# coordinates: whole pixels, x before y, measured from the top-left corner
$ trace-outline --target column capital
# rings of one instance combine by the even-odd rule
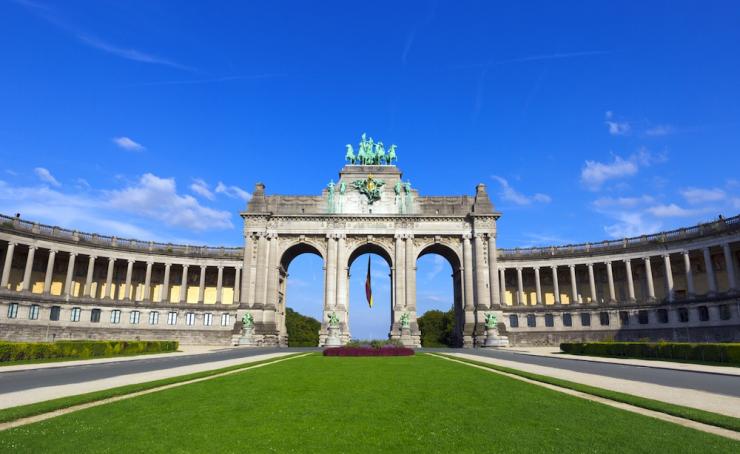
[[[89,255],[89,259],[92,260],[96,260],[97,258],[97,256],[95,255]]]
[[[224,266],[222,264],[218,264],[220,265],[217,265],[217,269],[219,270],[223,270]]]
[[[112,257],[108,257],[108,261],[110,262],[114,262],[116,261],[116,257],[110,256]]]
[[[154,264],[154,260],[148,260],[146,261],[147,265],[148,266],[152,266]]]
[[[465,233],[461,235],[464,242],[469,242],[472,236],[470,233]]]
[[[59,251],[56,249],[49,249],[49,253],[52,254],[57,254]]]
[[[182,264],[182,267],[185,269],[189,268],[189,264]]]
[[[683,250],[680,252],[684,255],[688,255],[690,251],[688,250]]]
[[[75,257],[79,254],[76,252],[69,252],[70,257]]]
[[[164,263],[165,268],[169,268],[171,267],[171,263],[167,262]]]
[[[558,265],[550,265],[550,267],[553,271],[557,271]]]
[[[38,246],[36,245],[28,245],[29,250],[34,249],[32,250],[37,250],[38,248]]]
[[[587,262],[587,266],[589,269],[593,269],[594,263],[590,262],[588,264]]]
[[[571,269],[574,269],[576,265],[577,264],[570,264],[567,266]]]
[[[238,263],[235,267],[236,270],[242,270],[243,266],[241,263],[239,265]]]
[[[132,264],[137,261],[134,259],[129,258],[128,260],[127,258],[127,262],[130,264]]]
[[[642,257],[645,262],[649,263],[650,261],[650,256],[644,256],[646,257]]]
[[[532,269],[536,270],[534,271],[538,271],[540,270],[540,266],[533,266]]]
[[[669,259],[670,257],[670,253],[665,253],[661,254],[664,259]]]
[[[628,259],[623,259],[623,261],[626,265],[627,264],[631,263],[631,259],[627,258]]]

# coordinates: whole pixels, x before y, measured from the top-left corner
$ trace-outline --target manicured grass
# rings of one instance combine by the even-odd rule
[[[697,409],[663,402],[591,386],[569,381],[532,373],[488,363],[451,356],[443,355],[457,360],[512,374],[533,380],[574,390],[647,409],[656,411],[740,432],[740,418],[733,417]]]
[[[56,399],[20,406],[13,407],[0,410],[0,423],[12,421],[74,406],[151,389],[167,385],[215,375],[229,371],[241,369],[298,355],[299,353],[295,354],[237,365],[224,368],[190,374],[153,381],[129,385],[83,394]]]
[[[101,406],[0,433],[0,451],[13,452],[328,452],[544,452],[739,452],[740,443],[734,441],[610,407],[423,354],[411,357],[363,358],[338,358],[313,355]]]

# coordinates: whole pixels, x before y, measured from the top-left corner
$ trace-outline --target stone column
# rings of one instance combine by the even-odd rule
[[[591,301],[593,303],[597,303],[597,298],[594,273],[593,267],[593,263],[587,263],[589,282]]]
[[[500,277],[499,282],[501,297],[501,304],[504,305],[506,304],[506,289],[505,268],[501,266],[500,271]]]
[[[189,265],[185,264],[182,267],[181,283],[179,291],[179,297],[178,299],[179,303],[185,303],[187,300],[188,275]]]
[[[112,282],[114,270],[115,262],[116,259],[113,257],[109,257],[106,279],[106,285],[105,290],[108,299],[114,299],[114,292],[112,286]]]
[[[543,305],[544,301],[542,296],[540,276],[540,268],[538,267],[534,267],[535,277],[536,300],[536,304],[539,305]]]
[[[77,254],[70,251],[65,283],[65,288],[64,292],[67,297],[71,297],[72,295],[73,276],[76,256]]]
[[[145,273],[144,292],[143,297],[143,301],[151,301],[151,297],[152,293],[151,288],[151,278],[153,263],[152,261],[147,261]]]
[[[635,297],[635,293],[634,284],[630,259],[624,260],[626,272],[628,291],[628,295],[629,301],[634,302],[636,298]]]
[[[83,296],[88,297],[94,297],[91,293],[92,289],[92,283],[94,275],[94,269],[96,256],[90,255],[89,258],[85,284],[83,292]]]
[[[517,277],[517,305],[521,306],[525,304],[525,299],[523,287],[522,268],[520,267],[516,267]]]
[[[132,275],[133,265],[136,260],[128,259],[127,264],[126,278],[125,285],[125,299],[130,300],[135,299],[131,297],[133,294],[132,283]]]
[[[616,296],[614,280],[613,273],[612,264],[611,260],[606,262],[607,269],[608,285],[610,302],[612,303],[616,302]]]
[[[16,243],[12,242],[8,242],[8,247],[6,253],[2,275],[0,278],[0,285],[3,289],[7,289],[11,269],[14,250]]]
[[[406,294],[405,307],[407,310],[415,313],[416,307],[416,261],[415,250],[413,240],[413,236],[408,235],[405,240],[406,270],[405,269],[406,277]]]
[[[573,303],[578,303],[578,292],[576,276],[575,269],[575,265],[569,265],[570,272],[571,288],[571,293],[572,291],[571,298]]]
[[[21,291],[26,292],[30,290],[30,284],[31,276],[33,269],[33,261],[35,256],[36,246],[29,245],[27,257],[25,266],[23,279],[21,289]]]
[[[465,298],[464,306],[465,310],[473,310],[475,306],[474,301],[473,269],[472,249],[469,235],[463,235],[463,245],[464,267],[463,273],[464,275],[464,300]]]
[[[337,255],[336,278],[336,305],[342,310],[347,310],[347,288],[348,284],[347,279],[348,271],[347,267],[346,246],[346,234],[337,234]]]
[[[497,260],[496,240],[494,235],[490,234],[488,237],[488,264],[489,270],[490,292],[490,299],[491,305],[496,306],[500,305],[501,303],[499,288],[499,282]]]
[[[735,268],[733,256],[730,247],[729,243],[724,243],[722,246],[725,260],[728,278],[729,287],[729,291],[734,293],[738,290],[736,273]]]
[[[475,275],[476,281],[477,307],[480,308],[486,309],[490,308],[490,295],[489,274],[486,262],[486,255],[484,252],[484,241],[483,234],[476,234],[474,238],[475,244]]]
[[[405,271],[406,267],[405,250],[405,243],[402,234],[395,234],[395,256],[394,271],[395,275],[394,286],[394,295],[395,295],[393,307],[395,311],[402,311],[406,304],[405,301],[406,291],[405,287],[406,283],[406,278]]]
[[[205,285],[205,281],[207,265],[200,265],[199,289],[197,303],[202,305],[204,301]]]
[[[55,258],[57,251],[53,249],[49,251],[49,257],[47,262],[47,266],[45,276],[43,293],[46,295],[50,294],[54,268]]]
[[[243,298],[245,302],[250,305],[254,302],[250,292],[253,261],[255,235],[250,234],[245,236],[244,252],[243,259],[243,270],[241,274],[241,279],[235,280],[234,303],[238,303]],[[240,291],[236,291],[239,287]]]
[[[667,298],[669,302],[673,302],[675,298],[675,292],[670,259],[670,255],[668,254],[663,255],[665,272],[666,280],[667,294]]]
[[[267,286],[266,307],[274,310],[278,308],[278,303],[280,264],[278,254],[278,235],[275,233],[271,233],[269,237],[269,252],[268,263]]]
[[[558,279],[557,266],[551,266],[552,271],[553,285],[554,300],[554,304],[559,304],[561,303],[560,296],[559,284]]]
[[[237,305],[240,301],[241,295],[240,291],[241,287],[241,282],[242,268],[238,266],[235,269],[235,276],[233,292],[233,303]]]
[[[648,294],[648,298],[651,302],[655,300],[655,292],[650,257],[645,257],[644,262],[646,271],[646,275]]]
[[[169,296],[170,295],[169,290],[170,273],[171,263],[165,263],[165,267],[162,288],[161,286],[160,293],[160,302],[169,302],[170,299]]]
[[[269,250],[268,240],[266,233],[262,233],[258,238],[257,249],[257,261],[255,273],[255,287],[253,304],[264,307],[266,294],[266,285]]]
[[[217,268],[217,285],[216,300],[216,304],[221,304],[222,302],[223,284],[223,267],[224,266],[220,265]]]
[[[336,258],[337,254],[337,243],[334,234],[328,234],[326,238],[327,240],[327,250],[325,290],[325,310],[334,310],[336,303],[336,296],[337,262]]]
[[[693,278],[693,273],[690,262],[689,251],[683,251],[683,256],[685,271],[687,286],[687,292],[689,297],[692,298],[695,296],[695,290]]]
[[[713,295],[717,293],[717,286],[715,274],[713,267],[713,264],[710,251],[708,247],[705,247],[703,250],[704,259],[705,263],[707,279],[709,294]]]

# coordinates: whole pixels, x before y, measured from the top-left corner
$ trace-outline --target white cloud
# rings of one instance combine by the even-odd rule
[[[617,197],[619,198],[603,197],[598,199],[593,202],[593,207],[601,209],[614,207],[623,208],[631,208],[643,204],[653,203],[655,199],[652,196],[646,195],[638,197]]]
[[[724,200],[727,196],[726,192],[722,189],[716,188],[707,189],[690,187],[681,191],[680,192],[687,202],[692,205],[710,202],[715,202]]]
[[[146,148],[128,137],[122,136],[120,137],[116,137],[112,139],[115,144],[121,148],[128,151],[142,151]]]
[[[244,190],[236,186],[226,186],[223,182],[218,182],[214,192],[224,194],[232,198],[240,198],[247,201],[251,198],[251,194]]]
[[[519,192],[512,187],[507,180],[499,176],[493,175],[492,178],[500,183],[501,189],[499,194],[502,200],[508,201],[518,205],[529,205],[535,202],[538,203],[547,203],[551,202],[551,198],[549,195],[541,193],[536,193],[530,196],[528,196]]]
[[[601,188],[602,184],[608,180],[622,178],[635,175],[638,171],[638,165],[634,162],[629,160],[625,160],[619,156],[615,156],[614,161],[610,163],[604,163],[595,161],[587,160],[581,172],[581,180],[590,190],[597,190]]]
[[[676,130],[670,125],[656,125],[656,126],[649,128],[645,130],[645,134],[649,136],[664,136],[672,134]]]
[[[631,237],[659,232],[663,225],[658,221],[654,221],[646,220],[641,212],[622,212],[617,214],[617,223],[603,227],[605,231],[611,238],[620,238]]]
[[[210,229],[226,229],[234,227],[230,220],[231,214],[227,211],[222,211],[202,206],[194,197],[187,195],[179,195],[176,190],[176,183],[174,178],[161,178],[149,173],[142,175],[137,185],[123,189],[108,192],[110,206],[117,209],[151,219],[159,220],[170,226],[181,227],[195,231],[202,231]]]
[[[605,115],[605,124],[607,125],[609,133],[612,135],[625,135],[629,133],[631,129],[629,122],[625,121],[617,121],[614,119],[614,115],[612,111],[607,111]]]
[[[658,218],[675,217],[687,217],[694,216],[701,213],[703,210],[694,210],[681,207],[674,203],[663,204],[650,207],[646,209],[647,212]]]
[[[213,193],[210,189],[208,184],[204,180],[200,179],[194,179],[194,182],[190,185],[190,189],[195,193],[202,196],[209,200],[214,200],[215,197]]]
[[[62,186],[56,179],[50,172],[50,171],[45,168],[41,167],[35,167],[34,172],[40,180],[53,186],[57,187]]]

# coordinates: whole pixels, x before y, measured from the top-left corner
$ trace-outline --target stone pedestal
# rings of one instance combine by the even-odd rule
[[[238,345],[243,346],[257,346],[257,342],[255,341],[253,333],[254,329],[252,326],[248,328],[243,328],[241,336],[238,341]]]
[[[331,327],[331,325],[328,329],[328,333],[324,347],[334,347],[341,346],[342,344],[339,331],[340,331],[339,327]]]
[[[413,348],[415,347],[415,343],[413,338],[411,334],[411,330],[410,327],[401,327],[401,331],[400,340],[402,344],[406,347],[410,347]]]
[[[486,339],[483,347],[487,348],[504,347],[508,347],[509,345],[508,337],[504,336],[499,336],[498,331],[495,327],[491,327],[486,329]]]

